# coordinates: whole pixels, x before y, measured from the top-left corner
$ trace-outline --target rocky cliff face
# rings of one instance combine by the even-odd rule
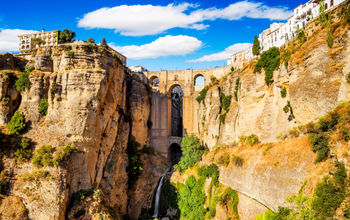
[[[333,19],[330,29],[334,39],[334,44],[331,49],[327,44],[327,32],[317,20],[307,25],[305,32],[308,39],[303,45],[299,44],[296,39],[282,49],[293,51],[287,68],[282,62],[278,70],[273,72],[273,83],[268,86],[265,82],[265,73],[253,73],[257,59],[253,61],[241,70],[237,70],[221,79],[218,84],[213,84],[209,87],[204,101],[198,110],[198,133],[203,144],[212,151],[203,158],[206,164],[214,163],[219,164],[220,156],[227,155],[233,155],[240,156],[244,161],[244,166],[238,167],[233,164],[226,166],[220,165],[220,182],[239,192],[240,196],[240,203],[238,209],[241,219],[253,219],[267,207],[273,210],[277,210],[279,206],[283,206],[287,197],[298,192],[303,183],[307,180],[306,191],[310,196],[317,182],[334,169],[331,161],[327,161],[315,166],[314,161],[315,156],[306,137],[286,141],[282,140],[299,136],[303,126],[325,115],[343,101],[350,101],[350,85],[347,79],[350,73],[350,36],[349,25],[344,23],[341,14],[342,8],[333,11]],[[349,167],[348,149],[348,144],[341,143],[336,140],[332,155],[337,157]],[[257,135],[263,144],[251,146],[239,146],[240,136],[247,136],[253,134]],[[225,114],[220,93],[232,97],[230,106],[223,121],[219,116]],[[286,89],[286,96],[282,97],[281,92],[282,88]],[[224,215],[217,219],[227,219]],[[234,95],[237,91],[237,101]]]
[[[253,73],[254,61],[244,69],[235,71],[222,79],[220,83],[209,88],[205,99],[198,111],[199,132],[201,139],[210,149],[217,144],[224,144],[229,145],[239,141],[239,136],[244,135],[256,134],[264,142],[276,141],[278,136],[299,125],[303,125],[324,115],[336,106],[339,102],[350,99],[349,85],[346,81],[346,76],[350,71],[350,31],[345,27],[334,22],[334,48],[327,47],[326,30],[320,28],[321,24],[315,27],[313,22],[306,29],[309,40],[300,47],[295,39],[295,51],[289,62],[288,69],[283,65],[274,74],[272,85],[266,85],[264,78],[264,73]],[[220,115],[224,112],[221,108],[220,92],[232,96],[230,108],[226,115],[225,123],[220,122]],[[290,102],[294,117],[292,117],[289,110],[286,114],[283,108]],[[286,88],[287,94],[285,98],[281,97],[281,88]],[[237,78],[239,81],[237,102],[235,96]]]
[[[49,50],[39,49],[33,57],[28,60],[28,65],[33,64],[36,68],[30,75],[31,86],[20,94],[16,90],[4,72],[1,74],[0,85],[1,98],[9,97],[9,103],[1,108],[0,125],[5,126],[16,108],[24,114],[28,128],[24,136],[34,140],[36,148],[42,145],[49,145],[56,147],[68,144],[74,144],[79,151],[71,156],[65,167],[49,169],[50,175],[54,176],[54,181],[42,181],[41,186],[31,186],[34,184],[21,181],[10,182],[13,186],[9,194],[19,197],[28,211],[28,217],[32,219],[64,219],[70,196],[77,191],[93,187],[98,188],[102,191],[104,204],[116,210],[117,215],[126,215],[129,209],[133,210],[136,216],[140,213],[141,208],[151,208],[150,201],[159,178],[167,166],[159,156],[147,155],[142,160],[147,169],[148,177],[139,179],[135,184],[147,186],[147,190],[131,193],[128,189],[128,177],[127,173],[128,157],[126,150],[128,141],[132,134],[142,146],[149,143],[147,122],[150,112],[150,95],[147,90],[143,76],[132,75],[115,56],[112,51],[101,47],[90,47],[86,43],[79,43],[57,46]],[[11,170],[11,174],[16,177],[22,174],[35,171],[34,167],[29,163],[16,164],[10,156],[3,159],[6,171]],[[7,60],[1,68],[15,75],[19,73],[14,70],[24,68],[15,64],[11,60],[20,60],[7,54],[0,56],[2,60]],[[40,101],[44,98],[48,100],[48,110],[46,116],[42,116],[38,110]],[[28,195],[22,191],[29,187],[32,194]],[[160,161],[155,163],[149,164],[155,160]],[[33,195],[40,198],[33,199]]]

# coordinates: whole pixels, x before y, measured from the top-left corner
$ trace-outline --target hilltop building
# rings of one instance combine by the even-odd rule
[[[275,22],[270,25],[270,27],[259,34],[260,51],[262,52],[266,51],[272,47],[280,47],[296,36],[297,30],[305,27],[308,22],[319,16],[320,12],[320,0],[311,0],[306,3],[300,5],[295,8],[292,16],[288,18],[287,23],[277,23]],[[241,68],[245,62],[247,62],[253,58],[252,50],[249,51],[245,50],[246,51],[241,51],[230,56],[227,60],[227,65],[232,65]],[[324,3],[326,11],[334,8],[347,0],[325,0]],[[245,58],[242,62],[242,54],[245,54]]]
[[[144,67],[139,65],[137,66],[132,66],[128,68],[133,72],[148,72],[148,70]]]
[[[45,32],[44,28],[43,30],[42,28],[42,32],[36,32],[31,34],[19,35],[19,50],[21,54],[26,53],[34,49],[39,47],[39,45],[35,44],[32,39],[39,38],[41,39],[46,43],[42,45],[44,46],[53,46],[58,44],[58,30],[51,31]]]

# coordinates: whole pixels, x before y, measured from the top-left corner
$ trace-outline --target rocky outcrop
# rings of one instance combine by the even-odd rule
[[[7,120],[17,108],[24,114],[28,129],[24,136],[33,140],[37,146],[48,145],[55,147],[73,143],[79,151],[71,156],[65,167],[49,169],[49,173],[54,178],[49,181],[42,181],[41,186],[21,181],[15,181],[10,192],[20,198],[28,211],[29,219],[64,219],[71,195],[83,189],[100,188],[104,196],[101,201],[108,206],[115,210],[118,216],[127,215],[129,202],[133,201],[137,206],[130,203],[130,208],[135,217],[140,213],[142,208],[149,208],[157,182],[164,170],[166,165],[162,157],[148,155],[143,157],[145,172],[135,184],[141,188],[135,192],[128,191],[128,177],[127,173],[128,157],[126,152],[128,140],[132,136],[143,145],[149,145],[149,134],[147,123],[150,112],[150,95],[147,90],[143,76],[132,75],[129,71],[114,55],[112,50],[99,47],[90,48],[87,43],[78,42],[71,44],[58,46],[48,49],[39,49],[28,63],[34,65],[35,69],[30,75],[31,87],[20,94],[15,91],[4,78],[3,73],[0,81],[3,93],[10,96],[10,104],[16,107],[1,114],[2,121],[0,125],[6,125]],[[12,172],[14,176],[20,176],[24,173],[30,173],[36,170],[30,163],[19,166],[12,162]],[[46,116],[41,115],[38,110],[39,104],[44,98],[48,100],[48,110]],[[28,188],[32,193],[28,195],[22,191]],[[33,202],[34,195],[40,196]],[[6,170],[10,169],[10,165],[5,165]],[[8,69],[14,67],[7,64]]]

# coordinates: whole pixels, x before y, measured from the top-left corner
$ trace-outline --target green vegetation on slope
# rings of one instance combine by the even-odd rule
[[[194,166],[201,158],[204,152],[204,149],[200,142],[199,138],[192,134],[190,135],[186,134],[184,138],[182,139],[181,146],[183,156],[181,158],[178,164],[174,166],[174,170],[175,169],[182,172],[183,171]]]
[[[265,81],[267,85],[270,85],[272,83],[273,79],[273,72],[279,68],[280,64],[280,53],[279,48],[275,47],[273,47],[268,50],[262,53],[260,58],[257,63],[254,70],[254,73],[259,72],[260,74],[263,68],[265,72]]]

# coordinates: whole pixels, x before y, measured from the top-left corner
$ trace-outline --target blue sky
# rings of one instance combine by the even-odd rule
[[[156,1],[106,0],[85,1],[79,0],[43,1],[44,0],[28,1],[2,1],[0,11],[0,52],[12,51],[16,53],[17,34],[29,32],[33,30],[39,31],[43,28],[47,30],[61,30],[65,28],[74,30],[77,35],[76,40],[87,40],[90,36],[99,43],[104,36],[110,45],[128,57],[128,66],[135,65],[141,65],[151,70],[167,69],[171,70],[193,68],[207,68],[225,65],[225,57],[229,54],[248,46],[253,42],[253,38],[269,26],[274,21],[283,22],[290,14],[294,8],[305,1],[298,0],[288,1],[279,1],[275,0],[265,1],[230,1],[226,0],[214,1],[174,1],[160,0]]]

